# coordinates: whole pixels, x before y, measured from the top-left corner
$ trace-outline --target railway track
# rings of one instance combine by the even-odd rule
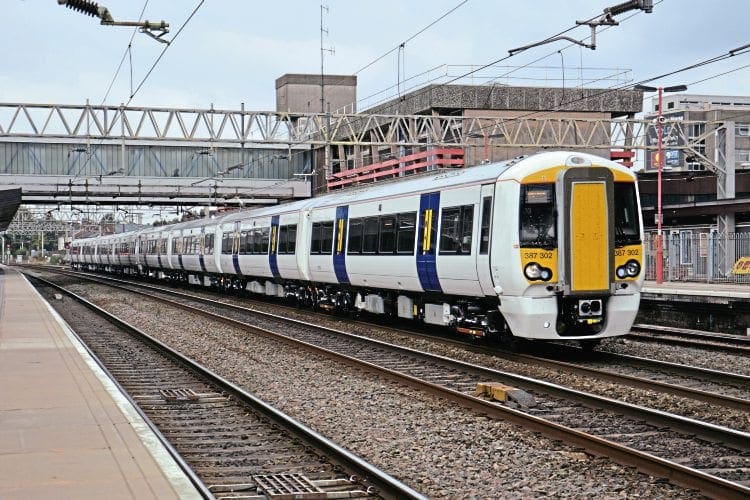
[[[637,324],[633,326],[632,331],[627,337],[642,342],[650,342],[713,350],[746,356],[750,355],[750,337],[743,337],[736,335],[724,334],[650,325]]]
[[[593,395],[532,379],[468,364],[347,334],[266,315],[260,320],[256,311],[184,294],[175,300],[160,295],[174,294],[150,288],[146,295],[195,312],[199,310],[217,320],[227,322],[298,345],[333,356],[345,362],[386,374],[402,382],[439,395],[499,418],[513,421],[557,439],[562,439],[596,454],[604,454],[619,462],[630,464],[649,474],[666,477],[679,484],[699,489],[706,494],[740,498],[750,494],[750,435],[740,432]],[[478,382],[506,384],[522,390],[505,392],[509,402],[503,405],[473,396]],[[127,285],[125,289],[133,292],[136,285]],[[266,327],[248,326],[252,323],[262,323]]]
[[[464,349],[481,354],[490,354],[510,361],[545,367],[634,387],[641,388],[705,402],[715,405],[750,412],[750,376],[639,357],[598,351],[590,353],[578,348],[565,344],[528,343],[524,345],[530,353],[514,352],[488,345],[477,346],[473,341],[388,327],[378,324],[372,324],[377,328],[391,331],[399,335],[416,336],[437,343],[460,346]],[[155,286],[149,289],[171,293],[184,293],[180,290]],[[152,286],[124,280],[114,280],[115,283],[130,284],[137,287]],[[329,314],[308,312],[307,317],[332,318]],[[71,273],[91,279],[92,275],[85,273]],[[111,277],[95,276],[108,282]],[[296,312],[294,307],[278,306]],[[222,297],[220,301],[233,304]],[[357,323],[367,324],[364,320]],[[58,267],[54,271],[62,272]]]
[[[517,361],[567,370],[582,375],[673,395],[707,402],[715,406],[722,406],[743,411],[750,411],[750,376],[691,366],[628,355],[603,352],[587,352],[575,347],[555,345],[554,347],[544,345],[537,346],[538,356],[517,355],[500,351],[500,355]]]
[[[32,282],[41,283],[42,288],[54,288],[81,303],[88,311],[78,311],[80,327],[76,333],[102,367],[109,372],[157,433],[206,498],[232,498],[236,497],[271,498],[283,493],[289,498],[352,498],[381,496],[387,498],[424,498],[422,495],[231,383],[62,287],[32,275]]]

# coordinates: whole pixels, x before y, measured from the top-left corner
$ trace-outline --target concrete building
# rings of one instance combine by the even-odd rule
[[[694,147],[701,153],[713,160],[716,147],[715,136],[707,132],[705,124],[732,122],[734,130],[734,158],[736,171],[750,170],[750,96],[724,96],[693,94],[663,94],[664,133],[663,138],[665,154],[664,170],[691,171],[703,171],[708,168],[695,154],[674,149],[669,146],[683,146],[688,142],[697,141]],[[651,120],[656,119],[658,112],[658,97],[653,97],[650,108],[644,118]],[[654,146],[657,140],[655,126],[648,130],[647,144]],[[653,163],[651,155],[646,155],[645,160],[645,170],[653,170]]]
[[[578,137],[587,136],[590,143],[612,144],[608,131],[597,127],[598,120],[609,120],[617,118],[634,118],[636,113],[642,112],[642,92],[630,90],[609,90],[590,88],[521,87],[501,85],[429,85],[367,110],[370,114],[383,114],[461,116],[468,120],[476,118],[487,118],[487,131],[492,132],[491,124],[499,120],[507,122],[511,127],[527,117],[537,123],[525,131],[516,130],[516,147],[484,148],[485,139],[480,133],[465,145],[465,158],[467,166],[479,164],[483,161],[499,161],[538,151],[540,144],[547,144],[559,141],[559,137],[553,137],[558,131],[544,127],[554,119],[579,120],[576,133],[561,141],[573,145]],[[600,149],[590,149],[586,151],[600,155],[609,153]],[[524,126],[531,124],[531,120],[523,120]]]
[[[747,276],[733,274],[733,267],[739,258],[750,255],[750,97],[685,94],[664,94],[662,101],[663,129],[662,140],[664,155],[662,178],[662,220],[665,280],[731,280],[748,283]],[[652,153],[644,157],[645,169],[638,175],[646,235],[647,255],[655,249],[658,199],[657,171]],[[646,145],[653,148],[658,144],[656,125],[647,130]],[[644,118],[655,121],[658,116],[658,97],[652,100],[651,108]]]
[[[337,112],[344,110],[349,113],[356,113],[356,95],[357,77],[353,75],[324,75],[302,74],[284,74],[275,81],[276,95],[276,112],[303,113],[320,113]]]
[[[340,141],[337,146],[316,151],[316,165],[325,165],[325,170],[317,169],[313,188],[316,193],[366,182],[373,182],[406,176],[437,168],[455,168],[508,159],[548,148],[574,148],[609,157],[612,143],[611,120],[619,118],[632,118],[642,110],[642,92],[629,90],[576,89],[531,87],[512,87],[501,85],[429,85],[367,110],[362,117],[350,121],[351,126],[338,126],[337,130],[357,135],[358,140]]]
[[[689,94],[663,94],[663,139],[664,161],[662,189],[663,223],[664,227],[684,227],[690,225],[716,226],[717,215],[731,214],[737,223],[750,223],[750,97]],[[646,226],[653,225],[657,201],[656,171],[652,155],[647,154],[644,159],[645,168],[640,177],[641,198]],[[658,98],[654,97],[645,118],[654,122],[658,115]],[[647,131],[646,144],[654,147],[657,143],[656,126]],[[726,156],[724,168],[726,173],[717,172],[714,166],[721,155]],[[717,131],[721,128],[725,129],[724,140]],[[727,228],[731,232],[735,231],[732,226]],[[688,145],[689,149],[681,148]]]

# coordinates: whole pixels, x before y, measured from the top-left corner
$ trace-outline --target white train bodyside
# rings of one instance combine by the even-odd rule
[[[461,332],[479,336],[514,336],[537,339],[594,340],[627,333],[637,313],[643,277],[642,228],[635,176],[621,165],[592,155],[569,152],[549,152],[495,164],[449,171],[337,193],[301,201],[140,231],[118,238],[134,247],[132,254],[114,263],[109,262],[117,237],[108,236],[74,241],[71,262],[75,267],[127,270],[175,280],[295,299],[301,304],[344,312],[364,311],[450,326]],[[95,249],[93,260],[88,260],[91,247]]]

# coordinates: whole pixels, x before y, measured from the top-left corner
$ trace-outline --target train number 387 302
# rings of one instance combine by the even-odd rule
[[[615,255],[619,257],[626,256],[633,256],[635,257],[640,256],[640,250],[636,248],[637,249],[616,249],[615,251]]]
[[[541,259],[553,259],[553,252],[535,251],[529,251],[524,253],[524,258],[528,260]]]

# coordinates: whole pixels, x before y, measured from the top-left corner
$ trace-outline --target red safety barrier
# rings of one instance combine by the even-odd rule
[[[616,161],[629,168],[633,166],[633,160],[635,155],[635,151],[611,150],[610,153],[610,158],[612,161]]]
[[[460,148],[434,148],[428,150],[374,164],[341,171],[333,174],[327,178],[327,185],[328,189],[345,187],[359,182],[373,182],[426,170],[430,167],[434,166],[438,168],[461,168],[465,166],[464,159],[464,150]]]

